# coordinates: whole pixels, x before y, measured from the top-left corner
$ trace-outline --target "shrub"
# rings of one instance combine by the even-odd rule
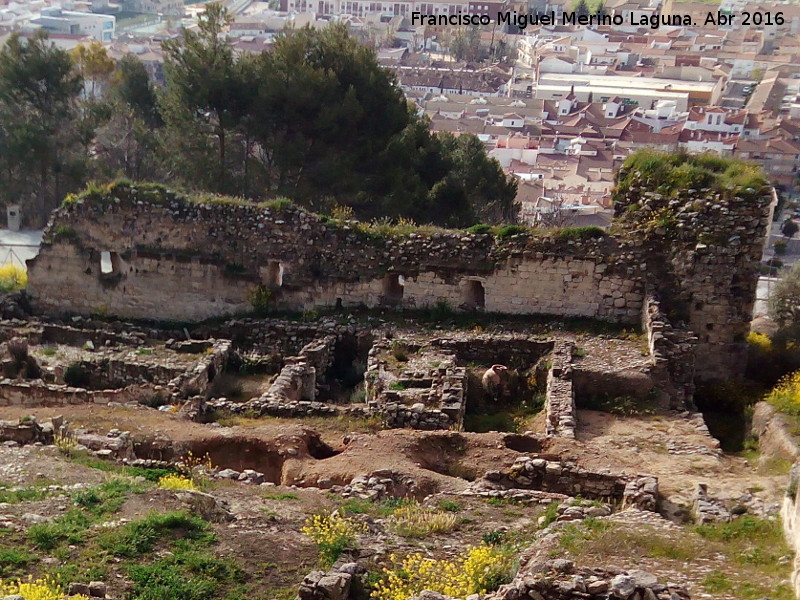
[[[269,209],[281,211],[285,211],[295,205],[290,198],[281,197],[264,203],[260,206]]]
[[[527,230],[524,226],[511,225],[507,225],[502,227],[497,231],[496,236],[499,239],[506,239],[519,234],[525,233]]]
[[[73,387],[85,387],[89,384],[90,380],[89,372],[87,370],[80,362],[75,362],[67,366],[63,375],[65,383]]]
[[[748,345],[758,351],[767,353],[771,352],[773,348],[771,339],[767,335],[754,331],[748,332],[747,341]]]
[[[600,227],[594,226],[585,226],[581,227],[568,227],[562,228],[557,234],[557,238],[565,240],[578,240],[595,239],[603,237],[606,233]]]
[[[487,545],[496,545],[502,542],[506,534],[507,533],[501,530],[492,530],[482,536],[482,542]]]
[[[274,494],[265,494],[261,497],[268,500],[285,501],[296,501],[300,499],[296,493],[276,493]]]
[[[438,503],[438,508],[444,511],[451,512],[458,512],[462,509],[461,505],[456,502],[448,500],[443,500]]]
[[[497,588],[509,578],[512,566],[511,554],[508,550],[493,546],[483,544],[469,549],[460,556],[452,560],[444,559],[438,560],[428,558],[418,553],[410,554],[398,563],[395,555],[391,555],[391,560],[397,564],[393,570],[384,569],[384,579],[376,584],[371,595],[375,600],[403,600],[417,596],[425,589],[458,598],[463,598],[472,594],[484,594]]]
[[[366,400],[366,391],[363,384],[359,384],[359,385],[351,394],[349,398],[349,402],[355,404],[363,404]]]
[[[72,496],[73,503],[96,516],[116,513],[122,507],[130,492],[141,493],[145,491],[144,486],[122,479],[113,479],[98,486],[76,492]]]
[[[781,523],[776,520],[762,519],[749,515],[745,515],[732,521],[706,524],[695,527],[695,532],[706,539],[723,542],[740,541],[753,543],[759,542],[783,544]]]
[[[544,517],[540,525],[541,528],[544,528],[555,522],[558,517],[558,512],[559,502],[551,502],[547,507],[544,512],[542,516]]]
[[[272,307],[273,299],[273,291],[264,285],[258,285],[248,292],[248,299],[256,315],[260,316],[264,316],[268,315]]]
[[[355,214],[354,209],[350,206],[336,204],[338,205],[333,206],[330,212],[330,216],[335,219],[344,221],[351,220],[355,220]]]
[[[490,225],[482,224],[476,224],[466,229],[467,233],[478,234],[488,234],[492,232],[492,228]]]
[[[87,528],[91,524],[91,520],[87,514],[77,509],[72,509],[65,514],[50,521],[33,525],[28,530],[27,535],[33,545],[42,550],[50,550],[58,546],[60,542],[65,541],[71,544],[79,544],[83,542]]]
[[[63,588],[57,584],[56,580],[48,575],[43,578],[34,580],[30,578],[26,581],[16,580],[18,581],[4,582],[0,581],[0,595],[5,596],[21,596],[26,600],[63,600],[65,593]],[[78,600],[85,599],[87,596],[70,596],[74,600]]]
[[[11,263],[6,263],[0,266],[0,292],[5,293],[21,290],[27,286],[27,274],[26,270]]]
[[[305,521],[305,525],[300,529],[318,546],[320,563],[325,569],[330,568],[347,548],[352,548],[355,544],[356,535],[364,528],[357,522],[335,512],[329,515],[312,515]]]
[[[196,490],[198,489],[192,479],[181,475],[173,474],[169,474],[160,478],[157,484],[159,488],[173,490]]]
[[[396,533],[404,537],[424,537],[432,534],[448,532],[456,527],[458,521],[456,515],[450,512],[444,512],[423,508],[415,503],[397,509],[391,517],[391,524]]]
[[[407,362],[409,358],[408,356],[409,350],[407,346],[396,340],[391,343],[391,351],[394,358],[399,362]]]
[[[778,410],[787,414],[794,415],[800,415],[800,371],[796,371],[781,378],[778,383],[768,395],[766,400]]]
[[[441,299],[437,300],[430,312],[430,319],[435,322],[441,322],[454,316],[454,312],[447,300]]]
[[[60,454],[64,456],[70,457],[74,456],[78,444],[71,434],[64,432],[58,432],[54,434],[54,444]]]
[[[151,551],[158,540],[170,534],[177,534],[183,538],[197,541],[201,543],[209,543],[214,540],[214,535],[210,533],[208,523],[202,519],[185,511],[173,511],[166,513],[153,513],[140,520],[134,521],[116,529],[108,532],[99,538],[100,547],[115,555],[130,558],[135,558]]]
[[[45,488],[41,487],[26,487],[9,489],[4,485],[0,485],[0,503],[13,504],[30,501],[37,501],[46,498],[49,494]]]
[[[69,241],[74,240],[78,238],[76,231],[72,227],[64,225],[59,225],[54,228],[53,234],[53,239],[56,241]]]
[[[774,251],[776,255],[785,255],[787,251],[787,243],[783,240],[779,240],[774,243]]]
[[[223,589],[226,584],[242,582],[246,577],[234,560],[217,558],[208,551],[186,550],[181,548],[158,560],[152,564],[131,566],[130,575],[133,585],[127,597],[131,600],[207,600],[211,598],[221,598],[238,599],[249,597],[234,588],[224,594]]]
[[[0,548],[0,578],[10,574],[17,569],[23,569],[29,564],[37,561],[37,557],[33,554],[23,548]]]

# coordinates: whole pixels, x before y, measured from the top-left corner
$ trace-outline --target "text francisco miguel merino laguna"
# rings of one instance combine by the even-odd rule
[[[625,21],[622,15],[608,15],[604,14],[580,15],[575,12],[565,12],[561,15],[561,19],[557,19],[555,12],[535,14],[518,13],[514,11],[502,11],[497,13],[497,25],[512,25],[524,30],[527,26],[578,25],[624,25]],[[412,25],[441,26],[490,25],[492,20],[490,16],[473,14],[441,15],[426,15],[419,12],[411,12]],[[639,26],[648,26],[655,30],[660,26],[690,26],[695,25],[689,15],[636,15],[630,14],[630,25]],[[709,12],[705,25],[714,24],[727,24],[730,15]]]

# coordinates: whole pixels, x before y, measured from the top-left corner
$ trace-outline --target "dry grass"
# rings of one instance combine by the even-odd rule
[[[423,508],[416,504],[410,504],[396,510],[390,520],[393,530],[402,537],[423,537],[433,534],[449,532],[456,528],[458,521],[457,516],[451,512],[446,512]]]

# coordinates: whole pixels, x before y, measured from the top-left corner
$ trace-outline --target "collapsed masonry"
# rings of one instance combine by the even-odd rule
[[[685,371],[673,395],[690,397],[693,379],[734,379],[742,373],[745,337],[755,297],[756,274],[774,195],[759,191],[729,198],[711,190],[683,190],[677,198],[661,198],[643,182],[615,205],[619,215],[638,214],[637,219],[619,220],[618,234],[596,237],[595,232],[521,233],[504,239],[459,231],[420,231],[408,234],[382,233],[357,223],[332,221],[291,206],[258,206],[239,202],[185,198],[158,186],[113,185],[106,193],[88,192],[53,213],[39,256],[29,263],[29,293],[37,311],[49,314],[100,312],[125,317],[186,322],[250,311],[255,301],[277,308],[304,310],[320,307],[429,307],[442,302],[461,309],[508,313],[587,317],[645,326],[654,359],[670,362]],[[660,226],[665,209],[670,211],[669,227]],[[694,366],[692,349],[705,358]]]
[[[208,396],[216,374],[222,372],[231,352],[231,341],[210,339],[201,341],[183,342],[167,339],[156,352],[146,344],[143,332],[115,332],[99,329],[88,330],[63,324],[31,322],[21,328],[7,321],[0,325],[0,356],[6,355],[9,339],[22,339],[33,348],[61,348],[70,353],[72,364],[66,367],[54,359],[41,357],[42,367],[39,377],[27,381],[8,372],[14,361],[7,359],[0,361],[3,371],[0,377],[0,406],[53,406],[77,404],[101,404],[134,402],[151,406],[178,403],[192,397]]]

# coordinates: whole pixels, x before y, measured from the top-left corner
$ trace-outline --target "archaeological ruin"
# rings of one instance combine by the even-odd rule
[[[336,498],[356,508],[406,506],[397,499],[431,506],[468,505],[476,513],[462,521],[482,523],[484,507],[534,515],[535,543],[521,555],[519,573],[489,597],[497,600],[591,598],[686,600],[687,586],[631,567],[586,566],[553,557],[570,526],[672,529],[665,519],[724,524],[745,510],[761,516],[776,508],[754,494],[720,498],[714,483],[694,486],[688,496],[661,460],[675,461],[687,469],[717,468],[725,458],[693,401],[698,385],[741,378],[746,360],[745,340],[755,298],[756,275],[775,200],[774,191],[747,189],[731,195],[709,188],[661,195],[643,181],[626,187],[615,203],[616,219],[609,232],[587,227],[537,231],[518,227],[453,230],[358,223],[318,216],[283,201],[260,205],[225,198],[184,196],[159,186],[119,183],[70,198],[50,219],[39,256],[29,262],[29,289],[0,303],[0,409],[19,417],[0,421],[0,440],[9,451],[54,446],[66,437],[92,460],[137,472],[201,472],[213,492],[181,490],[163,500],[198,513],[221,532],[257,529],[291,536],[292,516],[243,509],[243,488],[261,489],[263,499],[314,493],[314,505]],[[367,571],[385,552],[374,544],[304,576],[292,571],[294,590],[300,600],[366,600]],[[371,532],[381,531],[393,517],[362,516]],[[0,515],[0,527],[18,528],[17,517]],[[627,427],[646,429],[647,437],[637,438]],[[507,533],[502,528],[485,534],[497,540]],[[486,385],[488,372],[500,374],[494,385]]]
[[[619,218],[613,235],[589,229],[542,234],[510,230],[502,239],[489,233],[420,230],[402,234],[365,228],[354,222],[336,222],[281,203],[261,207],[233,201],[183,197],[162,187],[119,184],[105,192],[87,192],[67,203],[52,215],[40,254],[30,263],[29,293],[36,312],[49,315],[102,314],[128,318],[188,322],[252,311],[254,303],[294,310],[359,307],[424,308],[441,304],[467,311],[583,317],[643,326],[656,342],[672,341],[680,347],[693,335],[695,348],[705,359],[694,368],[697,379],[736,378],[744,366],[744,341],[755,297],[756,274],[775,195],[762,190],[731,197],[712,190],[687,190],[671,199],[635,186],[614,204]]]

